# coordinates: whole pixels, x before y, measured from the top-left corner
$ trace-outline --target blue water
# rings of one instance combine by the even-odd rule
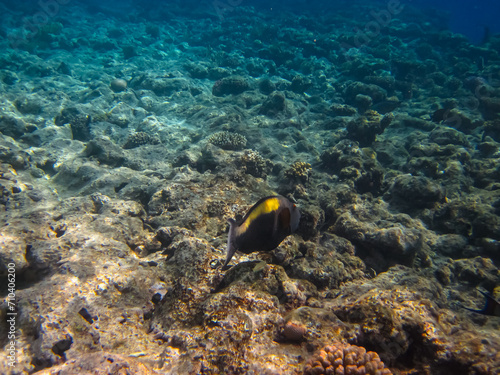
[[[385,8],[392,1],[395,3],[399,3],[404,6],[409,5],[427,11],[434,11],[443,12],[448,15],[448,25],[443,25],[451,31],[462,34],[468,38],[472,43],[481,43],[485,36],[485,30],[488,29],[492,33],[500,33],[500,0],[460,0],[456,1],[450,0],[373,0],[372,3],[380,3],[381,7]],[[287,1],[281,0],[272,0],[268,1],[258,0],[234,0],[230,1],[223,1],[220,3],[250,5],[271,9],[278,10],[283,7],[293,8],[299,12],[323,12],[329,9],[334,5],[337,10],[340,4],[345,8],[356,7],[360,0],[342,0],[330,1],[326,0],[320,1],[292,0]],[[366,5],[366,0],[361,2]],[[212,0],[212,5],[216,2]]]
[[[31,9],[33,14],[42,9],[49,9],[55,6],[77,3],[83,3],[87,5],[110,7],[116,4],[122,9],[135,5],[140,4],[142,8],[154,14],[155,10],[161,7],[167,7],[175,2],[186,5],[186,16],[193,8],[210,7],[221,7],[226,10],[237,7],[241,5],[278,11],[284,9],[297,11],[297,13],[314,12],[322,14],[332,8],[338,9],[342,7],[349,8],[356,7],[359,1],[366,5],[366,1],[352,0],[321,1],[293,0],[204,0],[197,1],[185,0],[178,1],[166,0],[126,0],[118,2],[114,1],[80,0],[26,0],[22,2],[11,0],[2,0],[0,2],[8,5],[10,9],[20,9],[29,14]],[[373,4],[379,3],[384,9],[389,3],[394,2],[415,7],[425,11],[436,12],[443,12],[447,14],[448,24],[443,26],[454,32],[462,34],[474,43],[479,44],[484,40],[486,33],[500,33],[500,0],[462,0],[458,1],[446,0],[373,0]]]
[[[500,1],[496,0],[461,0],[457,1],[447,0],[411,0],[408,2],[416,6],[425,9],[437,9],[449,12],[449,24],[448,26],[450,30],[464,35],[470,40],[475,43],[479,43],[483,40],[486,27],[493,33],[500,33]]]

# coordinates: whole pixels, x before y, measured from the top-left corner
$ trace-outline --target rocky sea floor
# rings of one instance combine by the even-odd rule
[[[0,272],[1,287],[0,374],[323,374],[329,365],[350,368],[350,373],[375,372],[384,365],[388,374],[500,374],[500,318],[473,313],[462,307],[481,309],[485,302],[481,290],[500,298],[500,36],[494,36],[481,46],[471,45],[464,37],[442,30],[444,15],[423,13],[407,5],[396,12],[367,1],[354,9],[332,5],[328,12],[298,16],[287,11],[262,11],[243,5],[224,10],[221,20],[210,3],[189,10],[175,5],[154,8],[64,4],[34,35],[20,36],[23,5],[1,5],[0,58]],[[245,213],[259,198],[278,193],[296,202],[302,213],[299,229],[271,253],[236,254],[228,271],[222,271],[228,230],[226,220]],[[8,365],[8,265],[15,263],[16,366]],[[390,23],[374,16],[391,14]]]

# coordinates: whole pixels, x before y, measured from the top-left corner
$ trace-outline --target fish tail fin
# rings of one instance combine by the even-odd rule
[[[486,299],[485,307],[481,310],[483,314],[493,316],[500,316],[500,303],[496,300],[493,297],[490,293],[482,292],[484,291],[479,290],[479,292],[483,294],[483,295]]]
[[[482,310],[478,310],[469,308],[461,304],[459,306],[464,309],[468,311],[470,311],[476,313],[482,313]]]
[[[460,305],[466,310],[480,314],[492,316],[500,316],[500,303],[497,301],[488,293],[478,290],[486,299],[485,305],[484,305],[483,309],[477,310],[465,307],[466,306]]]
[[[236,252],[236,248],[234,244],[235,230],[236,232],[237,225],[235,220],[233,219],[228,219],[228,222],[230,226],[228,236],[226,252],[226,259],[222,268],[222,270],[224,270],[228,268],[227,266],[235,252]]]

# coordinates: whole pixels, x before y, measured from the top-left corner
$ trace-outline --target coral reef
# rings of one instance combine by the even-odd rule
[[[41,13],[22,2],[0,2],[0,285],[0,374],[74,373],[205,374],[393,373],[398,374],[497,374],[500,367],[500,325],[498,317],[474,313],[484,307],[484,291],[498,298],[500,279],[500,36],[493,35],[476,45],[442,27],[450,22],[444,13],[423,11],[415,1],[374,32],[365,29],[395,4],[362,0],[355,2],[275,2],[246,2],[219,10],[188,0],[150,9],[145,2],[66,2],[41,25],[34,22]],[[269,195],[284,195],[300,208],[301,218],[297,230],[269,252],[235,253],[235,265],[224,271],[229,218],[241,219],[258,200]],[[9,365],[8,314],[13,299],[6,289],[15,272],[15,364]]]
[[[77,359],[69,360],[62,364],[54,366],[48,369],[37,372],[40,375],[69,374],[90,374],[101,375],[127,373],[141,375],[147,375],[154,374],[155,372],[140,362],[132,358],[125,358],[119,355],[109,353],[97,352],[87,354]]]

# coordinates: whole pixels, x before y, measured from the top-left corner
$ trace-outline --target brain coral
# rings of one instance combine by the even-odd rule
[[[221,132],[215,133],[208,138],[208,142],[213,144],[221,148],[228,150],[236,150],[241,149],[245,147],[247,143],[247,139],[243,135],[236,133],[232,133],[225,131]]]
[[[136,132],[138,133],[131,134],[128,138],[126,142],[123,146],[124,149],[130,149],[145,145],[152,145],[161,144],[160,140],[157,136],[153,136],[148,134],[144,132]]]
[[[309,163],[297,161],[288,168],[284,173],[287,178],[291,180],[300,180],[304,182],[308,181],[311,173],[312,168],[310,164]]]
[[[377,353],[373,352],[368,352],[362,347],[346,344],[337,343],[325,347],[309,359],[304,370],[304,375],[320,375],[324,374],[341,375],[362,375],[366,374],[375,375],[388,375],[392,374],[390,370],[385,368],[384,364],[380,359]]]

